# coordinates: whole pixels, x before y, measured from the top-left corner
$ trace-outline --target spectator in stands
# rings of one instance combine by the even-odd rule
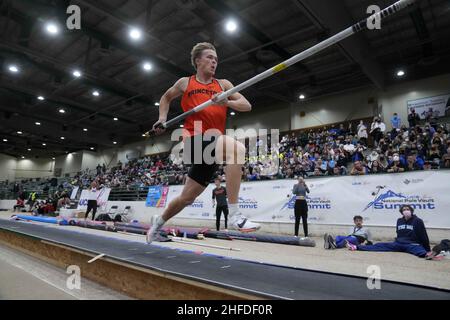
[[[413,207],[409,205],[402,205],[399,210],[402,216],[402,217],[398,219],[396,228],[397,236],[394,242],[383,243],[379,243],[372,245],[355,245],[347,241],[346,245],[350,250],[388,252],[406,252],[419,257],[426,257],[427,255],[431,255],[431,250],[427,233],[423,220],[415,215]]]
[[[391,119],[391,123],[393,130],[400,129],[401,127],[401,119],[398,115],[397,113],[394,113],[392,118]]]
[[[373,122],[371,125],[370,133],[372,136],[374,140],[375,146],[378,146],[378,144],[380,140],[383,136],[386,130],[386,127],[379,117],[375,117]]]
[[[339,130],[338,130],[337,134],[340,136],[344,136],[348,134],[348,130],[346,129],[345,128],[344,124],[340,124]]]
[[[338,166],[334,167],[331,175],[336,176],[347,175],[347,169],[343,166],[339,167]]]
[[[21,191],[21,187],[18,182],[16,182],[13,187],[13,190],[12,190],[14,194],[15,195],[19,195],[20,191]]]
[[[420,116],[416,113],[414,108],[412,108],[408,116],[408,121],[410,129],[411,128],[416,127],[414,126],[418,125],[418,124],[420,120]]]
[[[435,169],[435,163],[431,161],[426,160],[424,163],[423,168],[424,171],[426,171],[430,170]]]
[[[367,148],[359,143],[358,142],[355,148],[355,151],[352,156],[352,160],[353,162],[358,161],[362,161],[364,158],[363,153]]]
[[[314,170],[313,175],[316,176],[323,176],[324,174],[322,172],[319,167],[316,167]]]
[[[450,168],[450,145],[447,149],[447,153],[443,155],[442,160],[442,167],[445,168]]]
[[[393,173],[404,172],[405,170],[404,166],[403,165],[400,161],[400,158],[398,154],[395,154],[392,159],[392,161],[389,165],[387,169],[388,174],[389,173]]]
[[[371,166],[369,170],[369,173],[374,174],[380,173],[384,173],[385,171],[385,170],[380,164],[378,160],[374,160],[371,164]]]
[[[429,108],[428,111],[424,112],[425,121],[429,123],[431,127],[433,127],[436,131],[437,123],[437,119],[439,115],[439,111],[437,110],[433,110],[433,108]]]
[[[338,236],[334,239],[329,233],[325,233],[324,238],[324,248],[329,249],[344,248],[346,245],[346,241],[351,244],[356,245],[360,245],[365,244],[372,245],[371,238],[371,234],[369,229],[363,226],[363,217],[358,215],[353,218],[354,225],[349,231],[348,236]]]
[[[416,154],[412,154],[408,155],[406,164],[405,171],[410,171],[423,170],[423,160],[422,162],[420,158],[418,158]]]
[[[361,120],[357,127],[357,135],[359,140],[363,145],[367,145],[367,139],[368,137],[367,128],[364,123],[363,120]]]
[[[439,168],[440,164],[441,154],[439,150],[437,145],[432,145],[428,153],[428,155],[427,159],[432,162],[436,164]]]
[[[353,165],[353,167],[350,173],[352,175],[366,175],[367,173],[367,167],[364,166],[361,161],[356,161]]]
[[[49,195],[49,189],[50,189],[48,184],[45,184],[45,185],[42,190],[43,191],[42,193],[43,197],[48,197]]]

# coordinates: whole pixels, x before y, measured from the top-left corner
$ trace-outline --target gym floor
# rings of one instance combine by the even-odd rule
[[[77,289],[70,290],[67,286],[67,280],[70,275],[66,273],[66,270],[56,267],[38,259],[22,253],[0,244],[0,300],[124,300],[130,298],[86,279],[82,279],[79,290]]]
[[[368,267],[374,265],[379,266],[382,279],[422,285],[450,290],[450,277],[448,277],[448,271],[450,267],[450,260],[434,261],[429,261],[404,253],[388,253],[352,252],[345,249],[335,250],[323,250],[323,238],[314,238],[317,244],[315,248],[236,240],[230,241],[206,238],[206,240],[195,240],[195,242],[226,247],[238,248],[242,251],[234,251],[204,247],[186,243],[158,243],[156,245],[175,249],[179,248],[241,259],[330,272],[368,277]],[[40,290],[35,290],[36,286],[32,281],[27,282],[32,290],[23,290],[24,286],[22,280],[30,277],[39,278],[43,289],[46,294],[39,294],[39,298],[52,297],[56,299],[84,299],[91,296],[101,299],[122,299],[127,298],[90,282],[84,293],[74,296],[62,290],[55,292],[55,288],[48,285],[48,278],[64,280],[64,284],[58,287],[65,287],[65,282],[67,278],[65,271],[46,265],[38,260],[28,258],[29,268],[18,268],[11,261],[17,260],[17,253],[8,248],[8,255],[3,252],[5,248],[0,246],[0,270],[7,270],[0,277],[1,286],[0,291],[0,299],[12,298],[16,296],[33,299],[33,295],[38,294]],[[141,235],[116,233],[88,229],[70,226],[61,226],[51,225],[51,227],[72,229],[82,232],[141,242],[145,242],[145,236]],[[9,219],[12,212],[0,212],[0,219]],[[30,270],[43,268],[43,265],[47,268],[45,272],[30,273]],[[41,275],[48,274],[47,278]],[[21,258],[26,259],[22,254]]]

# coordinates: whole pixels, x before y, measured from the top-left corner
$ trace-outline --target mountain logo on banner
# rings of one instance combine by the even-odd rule
[[[380,195],[373,201],[369,203],[363,211],[365,211],[371,207],[376,205],[378,204],[382,204],[384,200],[391,198],[405,198],[406,200],[406,196],[402,195],[401,193],[399,194],[391,190],[388,190],[388,191]]]
[[[389,189],[388,191],[380,195],[373,201],[368,204],[363,211],[365,211],[371,207],[376,210],[387,210],[385,209],[394,210],[398,210],[401,206],[406,204],[411,205],[414,209],[431,210],[436,210],[435,199],[432,197],[424,195],[423,196],[417,195],[409,195],[407,196],[401,193],[397,193]]]

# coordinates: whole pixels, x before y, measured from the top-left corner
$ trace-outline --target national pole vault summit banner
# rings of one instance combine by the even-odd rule
[[[150,186],[148,192],[146,200],[146,207],[155,207],[159,208],[167,206],[166,205],[167,196],[169,191],[169,187],[167,186]]]
[[[103,188],[98,191],[97,200],[98,210],[106,210],[106,208],[111,188]],[[82,190],[80,198],[78,205],[77,210],[86,210],[87,208],[88,198],[89,194],[89,190],[85,189],[87,190]]]
[[[340,224],[345,225],[352,224],[354,215],[363,215],[366,225],[383,226],[393,226],[400,216],[399,209],[402,204],[411,204],[415,209],[415,213],[424,220],[427,227],[442,228],[450,228],[450,171],[423,171],[419,172],[360,176],[353,176],[305,179],[311,193],[307,196],[308,208],[308,222],[315,224]],[[277,180],[269,181],[242,183],[239,198],[239,206],[243,214],[256,221],[267,222],[294,222],[295,198],[290,191],[297,180]],[[212,190],[214,186],[210,185],[196,201],[181,212],[180,217],[199,219],[215,219],[215,210],[212,206]],[[169,187],[168,202],[181,193],[182,186]]]
[[[425,119],[428,112],[432,112],[435,118],[439,117],[450,116],[450,94],[445,94],[447,95],[442,95],[407,101],[407,105],[408,113],[409,114],[411,109],[415,109],[415,112],[419,115],[421,119]]]

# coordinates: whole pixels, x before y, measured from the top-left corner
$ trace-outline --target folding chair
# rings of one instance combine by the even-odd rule
[[[131,211],[131,206],[126,206],[123,211],[124,212],[116,214],[114,221],[128,222],[130,219],[128,215]]]

